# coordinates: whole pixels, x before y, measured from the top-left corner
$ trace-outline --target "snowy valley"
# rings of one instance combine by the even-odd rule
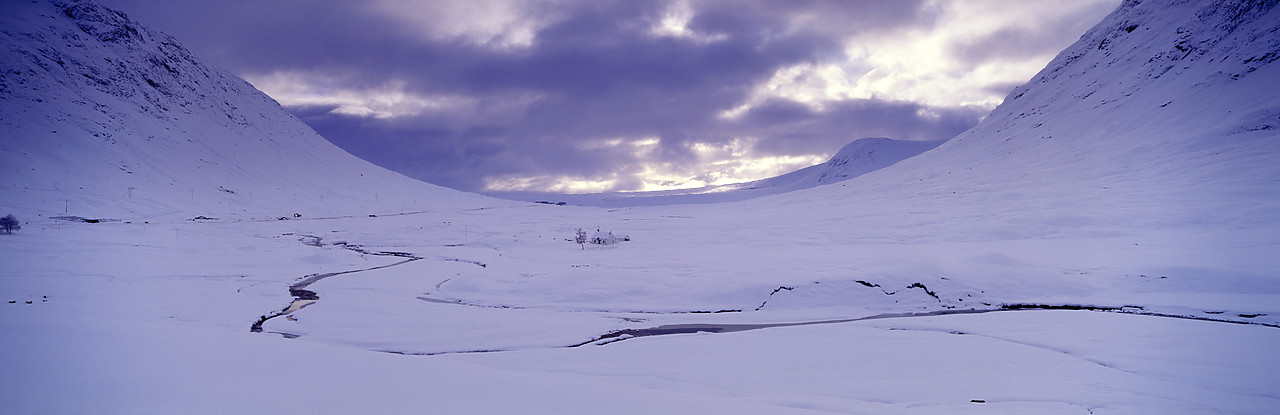
[[[0,413],[852,413],[885,414],[982,413],[1093,414],[1164,413],[1268,413],[1280,399],[1280,93],[1280,14],[1274,1],[1125,1],[972,129],[950,140],[895,152],[867,170],[841,170],[832,165],[758,182],[749,197],[679,194],[554,205],[488,198],[415,181],[345,154],[243,81],[202,61],[173,39],[92,2],[42,2],[12,2],[0,20],[3,72],[0,76],[0,208],[24,221],[21,231],[0,238],[0,333],[4,334]],[[628,235],[631,240],[607,245],[573,242],[577,228]]]

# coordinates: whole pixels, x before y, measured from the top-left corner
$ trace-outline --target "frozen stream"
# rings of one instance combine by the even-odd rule
[[[346,249],[369,255],[402,257],[407,259],[395,263],[368,268],[329,273],[313,274],[306,277],[288,287],[289,292],[294,298],[289,305],[278,311],[261,316],[251,327],[251,332],[261,332],[263,324],[274,318],[288,315],[318,301],[319,297],[316,292],[305,289],[314,283],[327,278],[342,275],[388,268],[397,266],[423,259],[412,254],[402,252],[370,251],[365,250],[359,246],[339,243]],[[302,242],[308,246],[323,247],[320,237],[309,235],[302,235]]]
[[[590,344],[603,345],[632,338],[678,334],[687,334],[704,332],[715,333],[726,333],[770,328],[845,323],[869,320],[939,316],[965,314],[979,314],[997,312],[1040,310],[1070,310],[1096,312],[1108,312],[1170,318],[1248,325],[1260,325],[1280,329],[1280,325],[1265,323],[1148,312],[1136,307],[1108,307],[1077,305],[1019,304],[1006,304],[999,308],[979,309],[941,310],[923,312],[886,313],[863,317],[780,323],[742,324],[683,324],[665,325],[651,328],[618,330],[570,347],[578,347]]]
[[[1007,303],[979,309],[949,309],[915,312],[885,313],[868,316],[776,323],[700,324],[696,323],[672,324],[646,328],[630,328],[609,332],[584,342],[565,346],[570,348],[591,345],[605,345],[632,338],[681,334],[704,333],[727,333],[772,328],[846,323],[858,321],[1018,311],[1045,310],[1066,310],[1090,312],[1106,312],[1246,325],[1257,325],[1280,328],[1280,324],[1157,312],[1147,310],[1139,306],[1108,306],[1073,304],[1045,304]],[[320,297],[316,292],[306,289],[312,284],[330,277],[389,268],[424,259],[420,256],[408,252],[370,251],[356,245],[340,242],[333,244],[363,254],[406,258],[399,262],[361,269],[309,275],[290,285],[288,289],[293,299],[287,306],[277,311],[263,315],[251,326],[251,332],[262,332],[264,323],[274,318],[291,314],[317,302]],[[450,301],[418,296],[418,299],[434,303],[470,307],[495,307],[468,303],[460,300]],[[301,235],[300,241],[308,246],[323,247],[320,236]],[[453,258],[441,258],[442,260],[472,263],[481,267],[487,267],[484,263]],[[446,352],[451,353],[472,353],[505,351],[501,349]],[[512,306],[497,307],[518,310],[526,307]],[[297,336],[287,333],[278,333],[291,338]],[[741,312],[741,310],[723,310],[719,312]],[[420,354],[402,352],[388,351],[399,354]],[[1254,315],[1241,315],[1240,318],[1250,318]]]

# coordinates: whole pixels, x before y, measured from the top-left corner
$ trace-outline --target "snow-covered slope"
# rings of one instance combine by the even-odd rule
[[[167,213],[187,215],[258,215],[370,213],[409,209],[445,199],[474,200],[479,198],[409,179],[358,159],[332,145],[249,84],[193,55],[173,38],[133,22],[124,15],[90,1],[24,2],[7,2],[0,18],[0,137],[0,180],[5,208],[47,216],[65,214],[89,217],[138,218]]]
[[[721,240],[743,240],[761,224],[804,236],[843,255],[859,271],[843,278],[884,274],[866,281],[901,287],[916,281],[971,285],[973,292],[1012,293],[1035,287],[1033,297],[1064,295],[1078,301],[1121,301],[1201,315],[1216,308],[1263,306],[1280,292],[1275,271],[1280,264],[1280,134],[1280,12],[1275,1],[1126,1],[1027,83],[1017,88],[980,124],[931,151],[840,184],[754,200],[719,214]],[[783,261],[764,249],[754,259]],[[821,290],[837,290],[837,284],[821,284]],[[964,287],[934,290],[964,292]]]
[[[881,206],[892,209],[905,205],[946,206],[938,211],[958,215],[999,212],[998,221],[981,226],[1019,226],[1017,220],[1048,219],[1073,227],[1216,225],[1224,227],[1246,227],[1277,222],[1280,185],[1280,114],[1280,14],[1274,1],[1248,2],[1127,1],[1024,85],[1017,88],[981,123],[930,152],[845,183],[845,187],[775,201],[791,206],[811,205],[815,198],[831,204],[836,199],[850,208],[842,216]],[[884,204],[864,203],[869,194],[887,197]]]
[[[780,194],[835,183],[881,169],[934,148],[946,140],[895,140],[887,138],[862,138],[847,144],[826,162],[774,177],[749,182],[690,189],[646,192],[614,192],[598,194],[574,194],[564,195],[518,192],[494,193],[489,195],[512,200],[528,200],[564,202],[575,205],[609,207],[718,203],[745,200],[768,195]]]

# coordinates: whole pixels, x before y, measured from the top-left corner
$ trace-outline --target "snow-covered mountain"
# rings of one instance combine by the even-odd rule
[[[847,182],[845,186],[774,201],[791,207],[838,201],[857,211],[872,209],[899,210],[901,206],[937,207],[943,218],[982,214],[999,220],[975,226],[1018,227],[1020,221],[1049,219],[1068,227],[1220,225],[1224,227],[1247,227],[1278,222],[1280,212],[1280,99],[1280,14],[1274,1],[1249,2],[1127,1],[1053,60],[1030,81],[1010,92],[1005,101],[977,126],[929,152]],[[883,203],[868,203],[868,197],[885,199]]]
[[[748,239],[745,224],[776,224],[778,232],[798,233],[838,251],[864,275],[883,275],[896,286],[904,286],[924,277],[927,286],[969,284],[988,294],[1037,287],[1035,297],[1071,293],[1072,301],[1125,301],[1207,317],[1213,308],[1262,307],[1280,292],[1275,273],[1280,230],[1280,43],[1280,9],[1275,1],[1126,1],[1024,85],[1018,87],[981,123],[933,150],[840,184],[758,199],[738,209],[723,209],[722,239]],[[840,293],[779,292],[779,297],[856,298],[862,287],[823,284],[796,291],[844,290]],[[1169,296],[1170,292],[1196,292],[1197,296]],[[769,262],[767,251],[754,257]],[[1099,296],[1081,300],[1083,293]]]
[[[374,213],[425,206],[447,199],[473,200],[477,197],[416,181],[355,158],[331,144],[251,85],[192,54],[173,38],[131,21],[126,15],[89,1],[10,2],[0,17],[0,61],[4,66],[0,78],[0,188],[4,189],[0,205],[37,214],[116,218],[137,218],[169,213],[209,215],[274,216],[293,214]]]
[[[886,138],[862,138],[848,143],[826,162],[781,175],[749,182],[689,189],[646,192],[614,192],[598,194],[579,194],[559,195],[525,192],[490,193],[491,196],[514,200],[531,200],[563,202],[576,205],[608,207],[639,206],[715,203],[746,200],[763,196],[785,193],[843,181],[889,166],[937,147],[947,140],[897,140]]]

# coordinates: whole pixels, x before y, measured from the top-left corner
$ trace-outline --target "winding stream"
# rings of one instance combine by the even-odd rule
[[[726,333],[771,328],[845,323],[868,320],[905,318],[1036,310],[1067,310],[1117,313],[1247,325],[1258,325],[1280,329],[1280,324],[1188,315],[1171,314],[1148,311],[1138,306],[1113,307],[1072,304],[1036,304],[1016,303],[981,309],[950,309],[921,312],[887,313],[861,317],[778,323],[700,324],[676,324],[645,328],[632,328],[613,331],[583,342],[562,347],[574,348],[589,345],[604,345],[633,338],[705,332],[714,333]],[[367,268],[328,273],[320,273],[308,275],[287,287],[293,300],[284,308],[261,316],[249,329],[253,332],[262,332],[264,324],[271,319],[288,315],[318,301],[320,297],[316,292],[306,289],[312,284],[330,277],[393,267],[424,259],[412,253],[388,251],[369,251],[360,246],[340,242],[332,244],[363,254],[378,256],[390,256],[406,258],[399,262]],[[488,306],[467,303],[461,300],[447,300],[424,297],[417,297],[421,300],[434,303],[492,308],[524,309],[518,306]],[[384,351],[389,353],[423,355],[458,353],[477,353],[498,352],[506,350],[474,350],[434,353],[416,353],[393,351]],[[309,246],[324,247],[321,237],[311,235],[299,235],[301,242]],[[482,267],[488,267],[483,263],[455,258],[440,257],[441,260],[470,263]],[[1240,318],[1252,318],[1263,314],[1240,314]],[[721,310],[716,312],[740,312],[743,310]],[[688,313],[714,313],[710,311],[694,311]],[[772,294],[790,287],[781,287]],[[288,337],[297,337],[284,333],[279,333]],[[858,281],[869,286],[874,285]]]
[[[424,258],[409,253],[388,251],[373,251],[365,250],[361,246],[344,243],[336,243],[346,249],[364,254],[378,256],[390,256],[406,258],[405,260],[390,264],[361,269],[329,273],[311,274],[296,282],[288,287],[289,292],[294,298],[289,305],[278,311],[262,315],[250,328],[251,332],[263,332],[263,324],[272,319],[290,314],[318,301],[319,297],[317,293],[306,289],[308,286],[326,278],[353,273],[377,270],[393,267],[420,260]],[[301,235],[301,242],[309,246],[322,247],[322,238],[311,235]]]
[[[678,324],[639,329],[624,329],[611,332],[582,343],[571,345],[566,347],[579,347],[591,344],[604,345],[632,338],[705,332],[716,333],[726,333],[771,328],[843,323],[869,320],[939,316],[949,315],[1038,310],[1068,310],[1117,313],[1247,325],[1258,325],[1280,329],[1280,324],[1222,319],[1183,315],[1148,312],[1139,307],[1130,306],[1120,307],[1111,307],[1065,304],[1004,304],[998,308],[984,309],[940,310],[925,312],[886,313],[863,317],[780,323],[740,324]]]

